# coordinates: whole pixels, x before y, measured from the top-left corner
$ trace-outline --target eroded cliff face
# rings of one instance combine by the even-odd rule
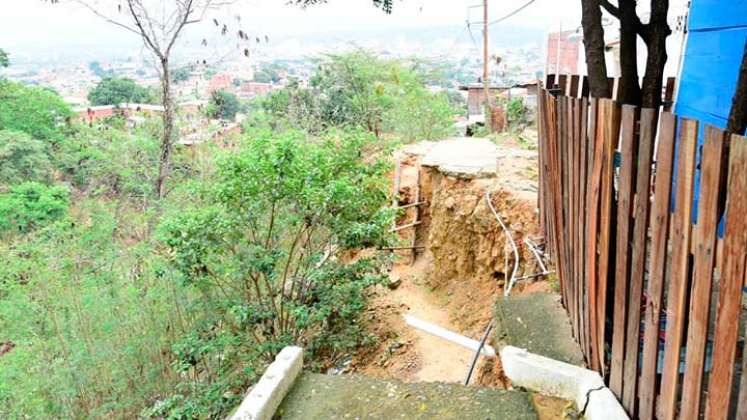
[[[433,272],[428,281],[435,287],[455,281],[486,279],[502,282],[511,271],[513,262],[513,251],[501,227],[490,209],[486,199],[486,192],[490,190],[493,206],[510,230],[520,250],[521,260],[519,276],[533,273],[536,267],[533,255],[523,242],[525,235],[535,236],[539,232],[533,203],[516,197],[511,191],[495,185],[493,179],[463,179],[443,175],[430,168],[422,168],[432,174],[420,178],[431,182],[431,186],[422,190],[429,190],[427,216],[429,222],[420,228],[427,237],[426,246],[433,258]],[[506,252],[509,257],[509,264],[506,268]]]

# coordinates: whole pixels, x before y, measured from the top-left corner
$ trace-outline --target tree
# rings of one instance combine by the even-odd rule
[[[0,130],[0,185],[11,185],[29,181],[48,182],[51,176],[52,168],[48,153],[48,146],[43,141],[35,139],[23,132],[6,130]]]
[[[190,68],[185,66],[181,66],[183,67],[178,67],[173,70],[172,73],[172,79],[174,83],[179,83],[185,81],[190,77],[190,72],[191,74]]]
[[[333,131],[313,139],[301,132],[261,130],[250,134],[239,150],[228,154],[219,161],[216,182],[207,185],[205,202],[177,209],[159,227],[162,240],[169,249],[170,263],[181,275],[180,283],[199,288],[200,304],[209,315],[209,323],[174,346],[177,360],[173,364],[185,377],[199,366],[218,370],[223,374],[216,378],[209,373],[194,375],[200,386],[194,398],[211,393],[220,397],[230,388],[244,388],[252,380],[248,376],[273,358],[285,345],[302,345],[311,360],[334,360],[360,346],[367,336],[358,323],[366,302],[367,288],[383,281],[383,256],[364,256],[352,262],[343,257],[356,249],[389,245],[393,212],[385,206],[389,189],[386,174],[390,166],[384,157],[373,157],[370,149],[378,143],[373,135],[360,131]],[[165,400],[150,414],[162,418],[180,418],[174,415],[184,406],[201,406],[178,394]],[[231,385],[225,378],[232,377],[247,382]],[[210,418],[224,418],[217,413]],[[207,418],[201,415],[189,418]]]
[[[172,80],[170,64],[172,52],[186,27],[202,21],[210,10],[230,4],[233,0],[182,0],[149,2],[148,0],[112,0],[108,2],[109,7],[101,6],[94,0],[71,0],[85,7],[100,18],[141,38],[144,45],[156,60],[162,87],[163,123],[163,132],[161,140],[161,157],[159,163],[159,174],[154,185],[159,198],[165,195],[165,182],[169,174],[171,157],[177,133],[175,126],[176,111],[171,86]],[[391,12],[392,0],[372,0],[374,4],[387,12]],[[305,6],[326,2],[325,0],[290,0],[293,4]],[[229,33],[228,25],[220,23],[216,18],[212,20],[223,36]],[[241,29],[236,32],[240,41],[249,41],[250,37]],[[245,56],[249,57],[249,48],[244,48],[243,52]],[[54,4],[61,0],[48,0]]]
[[[0,49],[0,67],[7,67],[9,66],[9,62],[8,53],[6,52],[2,49]]]
[[[239,111],[240,107],[239,100],[235,94],[222,90],[212,92],[207,111],[209,116],[216,119],[234,120],[236,115]]]
[[[125,103],[149,103],[152,99],[150,92],[146,88],[139,85],[133,80],[128,78],[110,77],[105,77],[88,93],[88,98],[92,105],[96,106],[105,105],[119,105]]]
[[[583,36],[586,58],[590,95],[598,98],[611,96],[611,91],[609,87],[608,80],[605,56],[604,30],[602,26],[602,15],[598,0],[582,0],[582,18]]]
[[[108,6],[100,6],[98,2],[91,0],[72,0],[82,5],[104,20],[141,38],[145,47],[155,58],[161,82],[163,113],[163,131],[161,139],[161,156],[159,162],[159,174],[155,182],[155,189],[158,197],[163,197],[166,191],[165,182],[169,174],[172,153],[177,134],[175,123],[176,109],[172,93],[171,56],[176,45],[185,28],[204,19],[208,11],[227,3],[223,0],[178,0],[166,2],[150,2],[146,0],[133,0],[109,1]],[[228,28],[224,23],[222,32],[227,34]],[[55,4],[60,0],[50,0]]]
[[[621,63],[620,98],[622,102],[652,108],[658,107],[661,103],[664,69],[667,60],[666,47],[666,39],[671,33],[667,20],[669,5],[668,0],[650,0],[651,13],[648,23],[643,24],[636,12],[636,0],[619,0],[617,7],[608,0],[582,0],[582,23],[591,95],[595,97],[611,97],[610,89],[603,86],[607,83],[606,63],[604,57],[604,36],[600,6],[620,21],[620,45]],[[647,48],[647,59],[642,87],[638,83],[637,53],[637,40],[640,36]]]
[[[69,107],[58,94],[48,89],[24,85],[16,82],[0,79],[0,130],[14,130],[24,132],[37,139],[56,142],[62,139],[67,128],[67,120],[73,115]]]
[[[113,75],[111,70],[104,70],[101,66],[99,61],[93,61],[89,63],[89,69],[98,77],[102,78]]]
[[[732,133],[740,134],[744,134],[747,127],[747,43],[746,41],[738,77],[737,86],[733,98],[727,125],[727,130]]]

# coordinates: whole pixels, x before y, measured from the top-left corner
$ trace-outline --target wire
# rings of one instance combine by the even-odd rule
[[[468,385],[471,378],[480,354],[491,331],[493,327],[493,321],[491,320],[488,325],[485,331],[481,341],[474,356],[472,361],[466,378],[464,384],[466,386]]]
[[[486,191],[485,197],[491,211],[496,218],[503,230],[513,249],[514,255],[514,266],[509,280],[504,291],[504,296],[508,297],[516,281],[516,277],[519,267],[519,253],[516,244],[510,231],[504,223],[493,205],[491,196],[489,191]]]
[[[491,25],[499,23],[513,16],[521,11],[536,1],[537,0],[529,0],[529,1],[520,7],[508,14],[498,19],[492,21],[487,25]]]

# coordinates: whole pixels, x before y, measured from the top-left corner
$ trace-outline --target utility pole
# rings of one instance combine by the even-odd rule
[[[489,19],[488,10],[488,0],[483,0],[483,84],[485,100],[484,106],[485,126],[488,130],[492,131],[492,112],[490,95],[489,64],[489,34],[488,30],[489,26],[488,17]]]
[[[489,28],[488,19],[488,0],[483,0],[483,82],[485,99],[486,115],[490,105],[489,90],[489,49],[488,26]],[[486,116],[486,124],[487,122],[487,114]]]

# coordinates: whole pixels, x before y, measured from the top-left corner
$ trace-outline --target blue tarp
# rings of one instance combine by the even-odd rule
[[[699,120],[699,145],[702,145],[705,124],[709,124],[722,128],[726,126],[747,36],[747,0],[692,0],[688,23],[688,32],[674,111],[678,116]],[[699,195],[700,169],[698,164],[695,176],[695,187],[693,221],[697,219],[697,210]],[[700,146],[696,158],[700,161]],[[719,231],[723,232],[723,219]]]

